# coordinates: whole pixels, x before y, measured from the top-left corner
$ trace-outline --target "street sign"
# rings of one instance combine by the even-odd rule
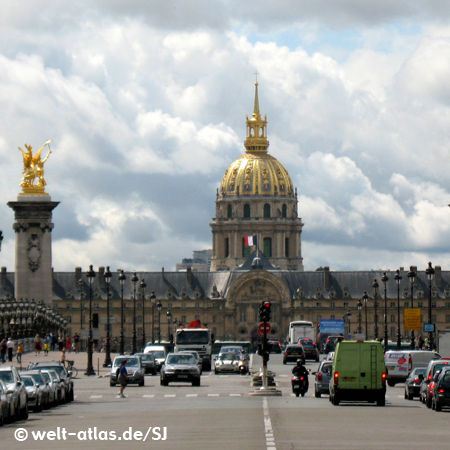
[[[263,321],[258,327],[258,335],[261,337],[265,336],[264,335],[264,326],[266,331],[266,336],[271,330],[271,325],[268,323],[264,323]]]
[[[416,331],[421,330],[422,327],[421,322],[421,309],[419,308],[407,308],[405,309],[404,310],[404,330],[407,331],[415,330]]]

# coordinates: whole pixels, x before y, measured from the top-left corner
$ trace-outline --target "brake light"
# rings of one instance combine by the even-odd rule
[[[431,371],[428,376],[428,380],[431,380],[432,376]]]
[[[415,378],[413,382],[415,383],[413,384],[419,384],[419,378]]]
[[[304,377],[303,376],[301,377],[300,378],[301,381],[304,380]]]
[[[384,371],[381,376],[382,380],[382,386],[384,387],[386,385],[386,381],[387,375]]]
[[[443,393],[446,391],[443,389],[439,389],[439,393]]]
[[[322,375],[320,371],[317,376],[318,381],[322,381]]]
[[[337,386],[338,384],[339,373],[337,372],[335,372],[334,375],[334,385]]]

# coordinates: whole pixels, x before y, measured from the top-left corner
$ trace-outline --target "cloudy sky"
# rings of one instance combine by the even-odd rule
[[[26,0],[0,4],[0,156],[2,160],[0,227],[4,233],[0,264],[14,270],[13,212],[5,203],[16,199],[22,175],[22,157],[18,149],[28,143],[36,149],[51,137],[52,153],[44,168],[51,200],[61,202],[54,212],[53,261],[54,271],[72,271],[77,265],[86,270],[89,264],[129,270],[170,270],[193,250],[211,248],[210,222],[215,213],[215,192],[227,167],[244,152],[245,116],[252,113],[255,71],[259,73],[260,110],[268,117],[269,151],[288,169],[299,194],[299,214],[304,222],[302,251],[306,271],[328,264],[332,270],[360,270],[417,266],[424,271],[429,260],[450,270],[450,1],[285,0],[281,1],[199,0],[123,1],[115,0],[64,1]]]

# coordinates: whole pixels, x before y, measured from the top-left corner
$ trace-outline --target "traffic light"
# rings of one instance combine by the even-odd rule
[[[271,303],[268,301],[263,301],[260,306],[259,309],[259,317],[261,322],[269,322],[271,318]]]

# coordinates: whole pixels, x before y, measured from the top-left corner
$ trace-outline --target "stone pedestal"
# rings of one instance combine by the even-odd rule
[[[20,194],[15,202],[8,202],[8,206],[14,210],[15,216],[13,227],[16,234],[15,247],[15,299],[33,299],[37,302],[43,300],[45,304],[50,305],[52,300],[52,284],[53,280],[52,263],[51,232],[53,228],[52,217],[52,211],[60,202],[52,202],[50,195],[28,195]]]

